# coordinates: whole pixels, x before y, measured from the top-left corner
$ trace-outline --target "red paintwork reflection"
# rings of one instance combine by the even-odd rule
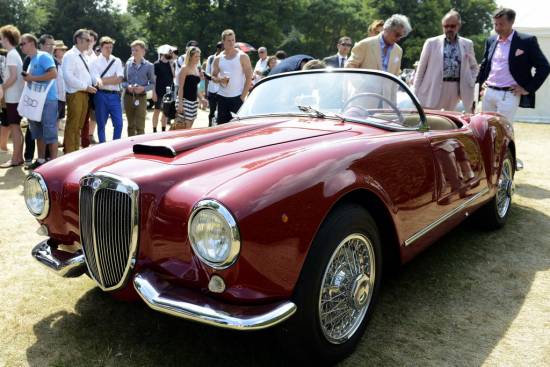
[[[402,261],[407,261],[462,219],[457,216],[407,248],[402,245],[407,239],[486,186],[492,190],[503,153],[512,136],[498,121],[483,116],[457,120],[458,130],[439,132],[391,132],[365,125],[328,119],[278,118],[244,120],[216,128],[142,136],[89,148],[52,161],[37,170],[45,177],[50,191],[51,211],[45,221],[54,242],[70,244],[79,240],[78,215],[78,183],[81,177],[91,172],[104,171],[134,180],[140,188],[140,215],[139,254],[135,271],[153,270],[172,283],[206,292],[209,276],[215,272],[195,258],[187,238],[187,221],[194,204],[205,197],[221,201],[238,220],[242,242],[239,260],[229,269],[217,271],[226,281],[228,291],[214,297],[237,303],[258,303],[290,298],[311,243],[320,225],[333,206],[349,192],[365,190],[375,194],[385,205],[393,222],[398,242],[383,245],[399,247]],[[180,154],[172,158],[133,153],[132,148],[135,143],[170,146]]]

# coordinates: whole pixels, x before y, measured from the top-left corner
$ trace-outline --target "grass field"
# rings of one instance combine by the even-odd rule
[[[517,190],[508,225],[496,233],[479,230],[471,220],[463,224],[398,272],[385,280],[377,310],[357,350],[342,366],[541,366],[550,364],[550,162],[547,151],[550,143],[550,125],[516,124],[518,152],[526,168],[516,176]],[[35,234],[37,223],[26,210],[22,195],[23,169],[0,170],[0,291],[0,366],[279,366],[288,365],[281,355],[274,332],[236,333],[188,322],[155,312],[141,303],[130,304],[115,300],[99,290],[89,278],[61,279],[31,259],[30,250],[42,238]],[[0,154],[0,163],[9,158],[4,154]]]

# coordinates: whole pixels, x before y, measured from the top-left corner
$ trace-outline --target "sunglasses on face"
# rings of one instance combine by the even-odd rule
[[[455,24],[450,24],[448,25],[444,25],[442,26],[446,29],[454,29],[458,26]]]

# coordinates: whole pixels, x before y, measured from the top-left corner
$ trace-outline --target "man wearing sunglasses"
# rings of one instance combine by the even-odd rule
[[[414,80],[414,90],[422,106],[432,109],[456,110],[459,100],[462,100],[466,112],[473,112],[474,88],[478,71],[478,66],[475,56],[473,42],[458,35],[461,25],[461,19],[460,14],[452,8],[442,19],[442,27],[444,34],[425,41]]]
[[[337,46],[338,53],[335,55],[327,57],[323,60],[327,66],[335,68],[343,68],[347,61],[352,45],[352,41],[350,37],[344,36],[339,39]]]
[[[356,43],[351,52],[351,55],[347,62],[345,67],[350,68],[357,68],[383,70],[395,75],[399,75],[401,71],[402,48],[396,43],[401,39],[407,36],[412,31],[408,18],[400,14],[394,14],[385,21],[382,32],[378,35],[366,38]]]
[[[93,82],[89,67],[89,62],[86,52],[88,50],[91,39],[88,29],[79,29],[74,33],[73,38],[74,45],[70,50],[65,53],[62,63],[62,71],[66,90],[67,116],[64,134],[64,145],[65,153],[69,153],[78,150],[80,146],[80,135],[84,125],[89,105],[89,95],[97,92]]]

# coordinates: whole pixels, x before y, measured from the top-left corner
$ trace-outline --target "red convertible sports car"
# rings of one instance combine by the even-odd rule
[[[405,84],[390,74],[375,71],[344,69],[340,70],[316,70],[275,75],[258,83],[232,122],[217,127],[139,136],[107,143],[75,152],[45,164],[27,177],[24,191],[26,203],[48,237],[31,251],[35,259],[66,278],[88,274],[103,291],[130,298],[137,295],[152,309],[178,317],[224,328],[252,330],[276,326],[291,351],[326,362],[335,362],[352,352],[364,332],[379,292],[384,268],[406,262],[476,211],[484,225],[495,229],[505,224],[511,205],[516,160],[512,126],[502,116],[494,114],[471,115],[437,111],[424,111]]]

